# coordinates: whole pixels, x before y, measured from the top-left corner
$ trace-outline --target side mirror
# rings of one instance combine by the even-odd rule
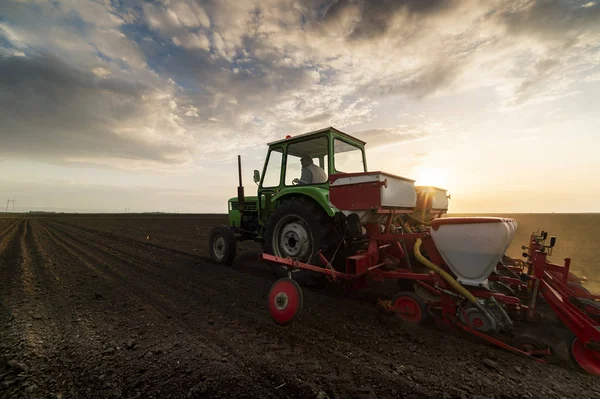
[[[556,237],[554,236],[553,235],[550,239],[550,247],[554,247],[556,243]]]
[[[253,179],[255,183],[258,183],[260,180],[260,174],[258,170],[254,170],[254,172]]]

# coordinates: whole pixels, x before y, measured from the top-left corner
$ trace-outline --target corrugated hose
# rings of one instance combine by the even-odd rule
[[[478,301],[476,297],[465,288],[448,273],[444,270],[426,258],[421,253],[420,248],[422,244],[422,239],[418,238],[415,243],[413,251],[415,256],[420,263],[429,268],[439,275],[459,293],[475,306],[492,324],[497,323],[495,319]],[[400,223],[405,231],[412,233],[412,229],[400,219]]]

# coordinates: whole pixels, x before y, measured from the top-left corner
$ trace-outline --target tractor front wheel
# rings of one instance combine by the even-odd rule
[[[236,255],[236,239],[231,229],[227,226],[216,226],[211,232],[209,239],[209,252],[211,260],[221,264],[231,265]]]

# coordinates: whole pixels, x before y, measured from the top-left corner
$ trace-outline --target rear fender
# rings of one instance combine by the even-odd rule
[[[339,211],[329,200],[329,191],[327,188],[319,187],[291,187],[282,189],[277,195],[272,198],[273,201],[280,201],[288,197],[303,195],[311,198],[322,207],[329,216],[333,217]]]

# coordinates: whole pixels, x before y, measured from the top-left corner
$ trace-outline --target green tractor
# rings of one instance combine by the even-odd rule
[[[211,233],[209,243],[209,252],[212,260],[218,263],[231,264],[236,254],[236,241],[252,240],[262,243],[264,252],[282,258],[290,258],[303,262],[326,266],[319,252],[329,259],[339,258],[343,261],[347,253],[339,255],[341,238],[338,226],[344,216],[329,200],[329,176],[342,173],[361,173],[367,171],[364,142],[332,127],[268,143],[268,152],[262,173],[254,170],[254,182],[258,184],[257,196],[245,196],[242,183],[241,160],[238,155],[239,188],[237,197],[228,200],[229,225],[215,227]],[[294,272],[294,279],[305,282],[310,279],[310,272],[299,270]],[[282,277],[288,273],[284,267],[276,267],[277,274]]]

